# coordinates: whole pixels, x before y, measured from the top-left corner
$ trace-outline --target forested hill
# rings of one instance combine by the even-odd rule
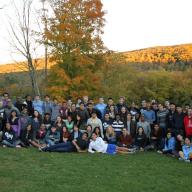
[[[182,44],[184,45],[166,46],[162,46],[149,48],[132,51],[126,52],[124,52],[127,61],[133,63],[157,63],[164,64],[169,63],[167,64],[174,63],[181,63],[190,64],[192,60],[192,44]]]
[[[42,95],[46,93],[52,96],[63,97],[72,96],[75,98],[87,94],[93,98],[103,95],[105,97],[113,96],[114,99],[118,100],[119,96],[126,95],[128,103],[134,101],[139,102],[143,99],[156,99],[163,102],[166,99],[179,104],[191,103],[192,99],[192,66],[192,44],[183,45],[162,47],[157,47],[133,51],[123,53],[127,61],[125,61],[121,54],[113,55],[109,58],[109,62],[107,62],[94,74],[83,76],[76,76],[73,81],[70,79],[68,80],[64,71],[52,62],[49,62],[48,69],[52,68],[49,72],[48,80],[45,85],[44,72],[44,58],[38,60],[37,73],[37,78],[41,91]],[[6,91],[15,96],[19,95],[32,94],[31,89],[31,82],[28,74],[26,71],[22,72],[21,68],[24,63],[21,63],[19,68],[19,64],[9,64],[0,66],[0,92]],[[82,80],[83,77],[87,79]],[[47,89],[44,88],[48,85]]]
[[[177,67],[181,68],[185,68],[190,65],[192,65],[192,44],[183,44],[185,45],[166,46],[162,46],[143,49],[132,51],[122,52],[125,57],[127,62],[125,63],[131,63],[150,64],[154,64],[159,65],[170,64],[169,66],[172,68]],[[0,73],[5,73],[18,72],[22,71],[23,62],[19,63],[21,64],[13,64],[15,63],[10,64],[6,64],[0,65]],[[39,70],[44,68],[44,59],[39,59],[37,70],[38,68]],[[53,65],[55,65],[51,62],[49,62],[49,68]]]

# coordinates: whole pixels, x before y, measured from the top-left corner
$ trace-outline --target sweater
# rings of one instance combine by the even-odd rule
[[[106,153],[108,145],[108,143],[107,145],[101,137],[97,137],[95,141],[91,140],[90,144],[89,145],[88,152],[93,153],[95,153],[95,151],[97,152]]]
[[[143,110],[143,114],[145,118],[145,120],[151,124],[156,120],[155,113],[153,110]]]
[[[132,139],[131,135],[126,135],[125,137],[122,133],[119,138],[119,140],[118,145],[121,146],[126,146],[127,147],[131,145],[132,143]]]

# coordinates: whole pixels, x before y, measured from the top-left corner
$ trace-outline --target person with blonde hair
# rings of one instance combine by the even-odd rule
[[[116,134],[112,126],[113,125],[109,125],[106,130],[105,137],[105,141],[106,139],[107,143],[112,144],[116,144],[117,142]]]

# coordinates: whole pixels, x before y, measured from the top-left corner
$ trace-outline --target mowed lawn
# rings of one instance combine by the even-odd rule
[[[51,153],[38,152],[36,149],[16,149],[0,148],[0,192],[34,192],[38,191],[43,192],[53,192],[57,191],[61,192],[65,191],[70,192],[123,192],[127,191],[131,192],[148,191],[176,191],[181,192],[188,191],[192,191],[192,164],[179,161],[173,158],[150,152],[133,154],[134,155],[111,155],[99,154]]]

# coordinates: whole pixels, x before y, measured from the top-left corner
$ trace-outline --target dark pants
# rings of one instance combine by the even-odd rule
[[[48,151],[49,152],[74,152],[75,150],[75,149],[74,145],[70,142],[65,142],[67,143],[62,143],[56,144],[52,146],[43,148],[42,150],[46,152]]]
[[[164,143],[162,139],[154,139],[156,140],[151,139],[151,145],[154,146],[154,149],[159,150],[161,150],[163,147],[163,143]]]

